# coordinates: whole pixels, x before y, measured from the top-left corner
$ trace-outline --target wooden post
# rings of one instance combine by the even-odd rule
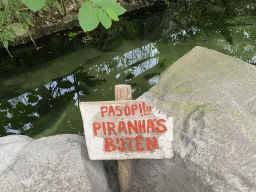
[[[173,119],[160,111],[147,103],[146,100],[132,100],[132,92],[131,85],[121,85],[115,85],[115,101],[85,102],[80,102],[79,105],[83,120],[84,130],[89,156],[91,160],[117,160],[118,164],[118,174],[121,192],[131,192],[132,178],[132,159],[155,159],[172,158],[173,156],[172,144],[173,140]],[[152,132],[148,131],[146,132],[145,128],[139,132],[135,130],[131,134],[131,121],[137,127],[135,122],[139,122],[146,121],[151,124],[147,129],[152,129],[152,122],[156,121],[157,126],[156,132],[152,130]],[[136,145],[136,151],[131,149],[131,139],[126,137],[127,133],[125,129],[125,134],[119,131],[127,126],[122,126],[120,122],[127,124],[129,133],[133,138],[133,144]],[[116,128],[118,125],[118,135],[112,128]],[[110,134],[113,130],[115,134]],[[138,140],[142,140],[142,142],[137,142]],[[140,138],[136,136],[140,134]],[[129,146],[125,145],[129,142]],[[153,142],[148,141],[153,139]],[[106,122],[108,127],[106,128]],[[119,144],[121,139],[121,145]],[[114,153],[108,153],[112,151]],[[138,151],[144,151],[141,153]]]
[[[121,192],[128,192],[130,188],[131,176],[131,160],[127,159],[125,160],[118,160],[118,171],[119,183],[121,188]],[[115,85],[115,99],[116,101],[123,100],[132,100],[132,92],[131,85],[119,84],[120,85]]]

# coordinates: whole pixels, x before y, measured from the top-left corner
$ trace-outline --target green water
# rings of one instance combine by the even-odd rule
[[[35,139],[52,135],[69,133],[83,135],[84,131],[81,115],[78,106],[79,102],[114,100],[114,89],[116,84],[132,84],[132,96],[134,100],[148,90],[159,80],[159,75],[169,66],[196,46],[203,46],[243,60],[252,64],[256,64],[255,48],[256,44],[256,4],[253,0],[236,3],[232,12],[224,11],[224,5],[218,4],[207,5],[205,9],[200,5],[188,4],[186,11],[182,10],[182,5],[175,3],[164,9],[156,11],[150,8],[141,13],[124,15],[120,23],[116,25],[119,30],[106,32],[101,31],[94,37],[95,41],[84,43],[78,34],[75,38],[67,36],[72,32],[78,33],[79,29],[54,34],[35,41],[42,48],[37,51],[31,45],[10,49],[13,53],[14,57],[3,55],[0,67],[4,67],[1,73],[0,92],[1,105],[0,122],[0,136],[11,134],[25,134]]]

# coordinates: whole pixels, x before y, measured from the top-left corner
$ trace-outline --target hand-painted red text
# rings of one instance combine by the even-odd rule
[[[141,136],[137,136],[134,138],[127,137],[124,139],[129,141],[129,151],[145,151],[145,149],[142,147],[140,147],[140,144],[143,144],[138,140],[142,140],[146,139],[146,144],[147,148],[146,150],[149,151],[153,148],[153,150],[158,149],[158,147],[157,140],[155,136],[152,137],[153,141],[148,137],[144,138]],[[125,142],[123,138],[116,138],[116,143],[119,144],[119,139],[121,142],[121,147],[114,144],[113,139],[111,138],[105,138],[104,150],[107,152],[116,151],[114,150],[119,150],[120,152],[124,152],[125,150]],[[132,146],[132,140],[135,140],[136,148],[137,149],[133,149]]]
[[[93,122],[93,127],[94,135],[96,136],[98,135],[98,131],[103,132],[104,135],[106,135],[108,131],[108,135],[111,136],[111,133],[115,135],[120,135],[124,133],[127,135],[128,134],[133,134],[132,131],[132,129],[135,134],[147,133],[151,133],[149,132],[156,133],[154,132],[160,133],[164,133],[167,131],[167,127],[163,124],[161,124],[166,122],[166,120],[164,119],[157,119],[159,120],[153,119],[149,119],[145,120],[138,120],[123,122],[125,121],[119,121],[119,122],[115,124],[114,122]],[[156,124],[162,128],[161,130],[159,127],[155,127],[155,122],[153,121],[156,121]]]
[[[101,116],[104,117],[105,113],[108,116],[120,116],[124,115],[126,116],[135,115],[135,111],[139,108],[138,107],[136,104],[134,104],[130,106],[128,105],[126,105],[123,110],[119,107],[121,106],[116,106],[114,109],[114,107],[110,105],[111,106],[101,106],[100,108],[101,112]]]

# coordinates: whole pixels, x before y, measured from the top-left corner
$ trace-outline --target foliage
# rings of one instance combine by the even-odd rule
[[[64,4],[64,0],[61,0],[61,5],[58,0],[22,0],[4,0],[0,0],[0,10],[1,8],[0,17],[0,40],[8,52],[8,41],[14,41],[17,31],[12,28],[7,28],[7,26],[13,23],[17,22],[22,23],[25,29],[29,31],[29,25],[34,26],[31,22],[32,17],[28,13],[29,9],[36,12],[41,9],[47,11],[49,7],[56,7],[63,12],[62,6],[66,15],[66,10]],[[85,2],[81,0],[78,0],[83,4],[80,8],[78,16],[79,22],[82,28],[85,32],[90,31],[96,28],[100,21],[107,30],[112,25],[111,19],[115,21],[119,21],[118,16],[124,13],[126,10],[122,7],[116,4],[116,0],[90,0]],[[77,5],[78,4],[77,0],[76,1]]]

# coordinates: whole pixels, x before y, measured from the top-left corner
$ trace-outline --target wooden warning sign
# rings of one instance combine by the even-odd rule
[[[167,118],[167,116],[151,106],[147,104],[145,100],[122,100],[120,101],[85,102],[80,102],[79,105],[81,112],[83,121],[85,137],[89,155],[91,160],[110,160],[133,159],[155,159],[172,158],[173,156],[172,144],[173,138],[173,122],[172,117]]]

